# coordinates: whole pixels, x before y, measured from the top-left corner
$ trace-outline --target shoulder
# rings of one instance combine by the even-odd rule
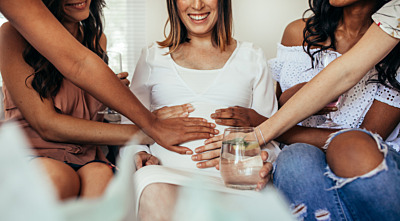
[[[17,50],[22,51],[26,48],[27,44],[27,42],[17,30],[8,22],[6,22],[1,26],[0,31],[0,43],[1,49],[4,54],[4,50]]]
[[[303,41],[303,31],[305,27],[305,22],[303,19],[299,19],[292,22],[285,28],[283,36],[281,41],[282,45],[287,46],[298,46],[302,45]]]

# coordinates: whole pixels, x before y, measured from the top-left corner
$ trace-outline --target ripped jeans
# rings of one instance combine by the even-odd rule
[[[330,169],[326,161],[325,153],[316,147],[306,144],[295,144],[285,147],[280,154],[277,159],[275,167],[273,181],[275,186],[284,194],[291,205],[293,213],[299,220],[393,220],[400,220],[400,154],[383,142],[380,137],[364,130],[356,129],[350,129],[362,131],[372,136],[379,145],[379,149],[384,155],[384,161],[376,168],[363,176],[351,178],[344,178],[336,176]],[[342,132],[344,131],[339,131],[333,137]]]

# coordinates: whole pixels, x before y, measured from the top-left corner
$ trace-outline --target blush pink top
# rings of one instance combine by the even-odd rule
[[[14,120],[20,124],[27,136],[37,156],[49,157],[60,161],[82,165],[93,160],[100,160],[108,162],[99,147],[95,145],[83,145],[68,143],[63,143],[51,142],[43,140],[35,130],[23,116],[12,100],[5,84],[3,86],[4,100],[5,116],[5,120]],[[105,107],[102,104],[86,92],[76,86],[68,80],[64,79],[60,89],[54,100],[54,105],[57,112],[78,118],[97,121],[102,121],[103,116],[96,113]]]

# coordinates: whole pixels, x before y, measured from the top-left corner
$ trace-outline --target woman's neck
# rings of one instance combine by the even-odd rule
[[[368,29],[372,23],[371,16],[376,6],[376,0],[364,0],[343,8],[343,17],[338,26],[335,32],[335,41],[336,51],[343,54],[352,48],[361,38]]]
[[[372,23],[371,17],[376,6],[376,1],[368,0],[364,1],[361,1],[350,6],[343,8],[343,17],[337,29],[343,32],[352,37],[359,37],[363,35]]]
[[[79,33],[79,27],[80,27],[79,23],[68,23],[67,22],[63,23],[64,26],[74,37],[78,39],[79,35],[80,31]]]
[[[213,45],[212,38],[212,36],[210,32],[209,34],[205,35],[189,35],[188,37],[190,40],[190,42],[186,45],[194,48],[210,48],[208,49],[215,47],[215,45]]]

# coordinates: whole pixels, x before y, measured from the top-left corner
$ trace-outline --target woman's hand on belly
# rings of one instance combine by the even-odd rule
[[[220,125],[240,127],[255,127],[267,120],[268,118],[265,117],[259,114],[254,110],[250,108],[241,107],[239,106],[234,106],[236,107],[231,107],[223,109],[219,109],[215,111],[216,112],[211,115],[211,118],[215,120],[216,123]]]
[[[219,135],[209,139],[205,141],[205,145],[197,148],[195,150],[196,154],[192,156],[192,160],[195,161],[203,161],[196,164],[197,168],[205,168],[214,167],[218,165],[219,164],[220,150],[222,145],[222,141],[223,135]]]
[[[152,165],[158,165],[160,164],[158,158],[150,154],[143,151],[136,153],[134,159],[135,157],[135,162],[136,168],[137,170],[145,166]]]
[[[181,105],[171,106],[166,106],[161,108],[154,111],[152,112],[160,119],[174,118],[181,117],[188,117],[190,113],[194,111],[194,107],[190,104],[185,104]]]

